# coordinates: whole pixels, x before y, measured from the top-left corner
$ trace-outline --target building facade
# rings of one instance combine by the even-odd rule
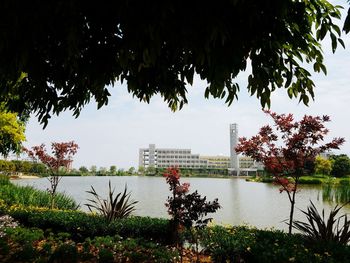
[[[217,156],[202,156],[198,154],[192,154],[190,149],[166,148],[156,148],[155,144],[150,144],[148,148],[139,149],[139,167],[143,167],[146,168],[150,167],[159,168],[166,168],[175,166],[181,168],[196,169],[196,168],[219,169],[229,169],[231,164],[231,157],[219,155]],[[252,158],[243,156],[239,157],[237,156],[238,165],[240,170],[249,169],[260,169],[260,164],[255,162]]]
[[[208,168],[208,161],[200,158],[199,154],[192,154],[190,149],[165,148],[156,148],[154,144],[150,144],[148,148],[139,149],[139,167],[149,168],[147,167],[164,168],[175,166],[181,168]]]
[[[231,157],[218,155],[219,156],[200,156],[200,159],[208,161],[207,162],[207,168],[218,169],[228,169],[230,166],[230,158]]]

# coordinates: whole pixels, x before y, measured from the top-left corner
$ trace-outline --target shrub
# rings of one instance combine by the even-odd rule
[[[166,247],[159,244],[141,239],[123,239],[118,236],[110,236],[96,237],[92,239],[88,238],[79,244],[70,239],[68,233],[59,233],[55,234],[48,232],[43,236],[43,231],[36,229],[31,229],[19,228],[10,230],[6,238],[0,238],[0,261],[3,262],[89,262],[164,262],[174,262],[178,257],[177,253]]]
[[[214,199],[212,202],[206,201],[206,197],[201,197],[196,190],[194,193],[188,193],[189,189],[189,183],[180,184],[180,174],[178,168],[170,168],[163,174],[166,178],[166,182],[169,184],[169,188],[172,193],[172,197],[168,197],[166,205],[168,209],[168,212],[175,224],[179,224],[188,228],[192,227],[194,223],[196,228],[201,228],[206,226],[210,222],[212,218],[204,218],[209,213],[215,213],[220,207],[218,199]]]
[[[78,252],[75,243],[64,243],[60,245],[59,245],[51,256],[49,261],[51,262],[62,263],[71,263],[78,262]]]
[[[132,217],[116,220],[109,224],[104,218],[100,216],[79,211],[74,211],[66,210],[66,211],[44,208],[27,207],[15,205],[8,208],[6,212],[14,218],[27,226],[34,227],[38,227],[42,229],[50,229],[55,232],[67,232],[71,233],[73,239],[78,240],[82,240],[87,237],[103,236],[107,234],[112,235],[119,235],[125,237],[143,237],[147,239],[152,239],[156,241],[166,242],[170,232],[169,224],[169,220],[145,217]]]
[[[201,245],[205,248],[206,252],[210,254],[213,258],[215,262],[239,262],[239,259],[243,257],[246,252],[247,254],[247,248],[251,246],[255,241],[254,232],[244,227],[234,228],[227,228],[220,226],[216,226],[214,227],[210,227],[202,230],[201,239]]]
[[[127,187],[125,186],[123,193],[119,193],[114,197],[114,190],[116,189],[111,190],[111,183],[109,180],[109,189],[108,198],[104,199],[100,197],[92,186],[90,191],[86,191],[93,196],[93,199],[88,199],[89,204],[85,204],[91,212],[95,210],[103,216],[109,222],[116,219],[128,217],[135,209],[135,205],[137,201],[130,200],[131,192],[127,193]]]
[[[99,251],[98,256],[99,262],[104,263],[112,263],[114,262],[114,258],[113,253],[111,250],[105,248],[101,248]]]
[[[322,180],[318,178],[302,177],[300,177],[299,180],[299,184],[322,184]]]
[[[110,227],[110,231],[123,237],[139,237],[164,243],[172,242],[168,239],[171,235],[171,231],[170,227],[169,220],[165,219],[145,217],[131,217],[129,218],[117,220],[111,223]]]
[[[44,233],[41,229],[35,228],[29,228],[31,229],[21,227],[18,227],[14,228],[8,228],[5,230],[6,236],[10,238],[12,241],[23,244],[27,243],[30,244],[37,240],[40,240],[44,238]]]
[[[297,221],[293,222],[293,227],[298,230],[309,240],[316,242],[333,242],[345,245],[349,244],[350,238],[350,221],[345,213],[344,215],[337,218],[336,216],[343,206],[338,206],[338,205],[331,210],[328,218],[326,221],[324,214],[324,208],[322,211],[322,217],[319,213],[312,201],[310,201],[311,205],[308,206],[307,211],[302,211],[306,216],[307,220],[306,224],[305,222]]]
[[[252,229],[245,227],[232,227],[226,228],[219,226],[215,226],[203,230],[203,237],[201,241],[202,245],[207,253],[209,253],[215,262],[230,262],[234,263],[239,262],[270,263],[293,262],[308,262],[339,263],[348,262],[350,255],[350,250],[348,246],[340,245],[335,246],[334,243],[328,245],[320,244],[308,243],[298,234],[289,235],[281,231],[271,230],[262,230]]]
[[[267,183],[271,183],[275,182],[275,179],[273,177],[265,176],[261,178],[261,182]]]

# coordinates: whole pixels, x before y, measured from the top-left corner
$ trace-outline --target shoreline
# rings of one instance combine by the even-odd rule
[[[12,175],[11,177],[10,175],[10,180],[25,179],[36,179],[41,178],[41,177],[33,175]]]

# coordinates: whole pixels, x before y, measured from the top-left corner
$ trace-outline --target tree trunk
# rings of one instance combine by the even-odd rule
[[[291,236],[292,232],[292,226],[294,213],[295,199],[295,195],[296,191],[294,191],[292,195],[291,203],[291,207],[289,219],[289,232],[288,232]]]

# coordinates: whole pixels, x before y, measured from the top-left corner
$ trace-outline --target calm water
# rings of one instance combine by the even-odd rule
[[[282,221],[288,218],[290,205],[286,193],[280,194],[277,186],[271,184],[247,182],[243,179],[234,178],[230,179],[198,178],[181,178],[182,182],[189,182],[191,191],[197,190],[203,196],[207,196],[207,200],[218,198],[222,207],[217,213],[212,215],[215,223],[236,225],[245,224],[256,226],[260,228],[268,228],[272,227],[286,230],[287,226]],[[58,187],[58,191],[63,192],[73,197],[77,202],[81,204],[81,209],[86,210],[85,203],[90,196],[86,193],[92,184],[98,194],[104,197],[107,196],[108,188],[108,182],[110,179],[117,192],[123,191],[125,183],[132,194],[131,198],[139,201],[135,214],[144,216],[159,217],[168,217],[164,203],[170,193],[164,178],[160,177],[147,177],[127,176],[125,177],[63,177]],[[296,207],[305,210],[311,199],[318,208],[325,208],[326,212],[334,205],[327,202],[322,202],[322,194],[320,186],[303,186],[301,190],[297,195]],[[30,185],[40,189],[47,189],[49,185],[47,178],[42,178],[38,179],[29,179],[15,180],[14,182],[21,185]],[[295,217],[300,220],[305,220],[302,214],[297,208]],[[343,213],[350,213],[350,208],[349,206],[343,209]]]

